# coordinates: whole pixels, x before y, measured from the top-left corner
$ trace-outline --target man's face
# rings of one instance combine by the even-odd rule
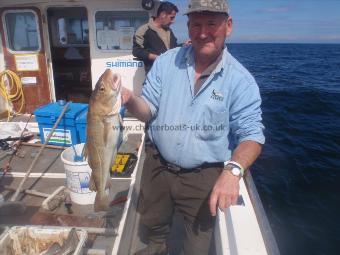
[[[169,14],[165,12],[163,12],[160,14],[161,18],[162,21],[161,21],[163,29],[164,28],[168,28],[174,23],[176,15],[176,13],[177,12],[173,11]]]
[[[189,14],[188,28],[189,32],[189,36],[192,42],[196,55],[202,57],[213,57],[218,56],[223,49],[224,43],[227,36],[231,33],[232,27],[232,21],[230,17],[227,18],[225,15],[221,14],[211,13],[208,12],[204,13],[193,13]]]

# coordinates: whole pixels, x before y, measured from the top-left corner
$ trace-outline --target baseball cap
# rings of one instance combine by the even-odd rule
[[[187,15],[194,12],[205,12],[203,11],[212,12],[224,13],[228,14],[229,12],[228,4],[226,0],[190,0],[188,7],[185,13],[183,13]]]

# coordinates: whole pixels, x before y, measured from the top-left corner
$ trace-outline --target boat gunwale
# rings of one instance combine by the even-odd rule
[[[261,232],[265,245],[266,250],[268,255],[280,255],[280,251],[277,244],[275,237],[272,230],[261,200],[255,184],[253,178],[251,171],[247,171],[249,172],[244,176],[244,182],[254,210],[258,223]]]

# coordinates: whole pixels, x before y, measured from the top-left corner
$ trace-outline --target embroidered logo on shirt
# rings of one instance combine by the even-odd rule
[[[217,91],[214,89],[212,92],[211,98],[215,100],[222,101],[223,101],[224,97],[222,93]]]

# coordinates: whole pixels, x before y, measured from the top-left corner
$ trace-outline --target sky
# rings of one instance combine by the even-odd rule
[[[234,43],[340,43],[340,0],[229,0],[230,13],[233,19],[233,30],[232,34],[228,40]],[[187,25],[186,27],[187,17],[182,13],[187,9],[188,0],[168,0],[178,6],[179,10],[175,23],[172,27],[177,38],[181,42],[188,38],[187,33]]]

